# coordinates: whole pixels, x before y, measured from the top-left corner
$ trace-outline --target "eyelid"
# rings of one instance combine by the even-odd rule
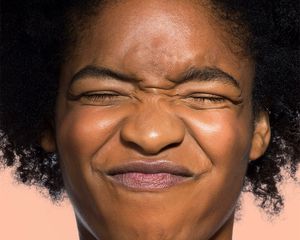
[[[210,83],[196,84],[192,82],[179,86],[176,90],[176,95],[184,97],[189,96],[203,96],[220,97],[224,98],[235,103],[238,103],[243,101],[243,96],[242,91],[237,91],[237,89],[232,87],[229,85],[221,85],[217,83]]]
[[[95,93],[91,94],[84,94],[80,97],[83,98],[90,100],[92,102],[96,102],[98,100],[100,101],[111,100],[120,96],[121,95],[116,94],[104,93],[98,94],[100,93]]]
[[[207,94],[203,94],[195,93],[197,94],[192,94],[187,96],[186,98],[199,99],[207,100],[218,101],[223,101],[228,100],[227,98],[219,95]]]
[[[243,103],[243,99],[240,97],[236,99],[234,99],[230,97],[219,94],[215,94],[199,92],[193,92],[195,93],[188,94],[185,96],[181,96],[186,99],[190,98],[194,98],[193,102],[194,101],[202,102],[207,101],[211,101],[212,105],[213,103],[218,104],[225,103],[226,101],[234,105],[239,105]],[[198,99],[198,100],[195,99],[199,98]]]
[[[103,94],[102,95],[106,94],[109,95],[113,95],[118,96],[116,95],[125,96],[125,94],[117,91],[111,90],[102,90],[104,91],[98,90],[94,90],[82,92],[78,94],[73,93],[70,89],[67,94],[67,98],[70,100],[77,100],[84,96],[100,94],[99,95]]]
[[[88,92],[84,92],[80,94],[73,96],[75,95],[70,95],[68,96],[68,100],[77,102],[83,105],[104,106],[112,106],[118,103],[124,102],[124,100],[128,101],[128,95],[123,95],[115,91],[90,91]]]
[[[217,94],[210,93],[200,92],[192,92],[194,93],[187,94],[187,96],[191,96],[198,97],[196,96],[203,97],[214,97],[219,98],[217,97],[224,98],[224,96]]]

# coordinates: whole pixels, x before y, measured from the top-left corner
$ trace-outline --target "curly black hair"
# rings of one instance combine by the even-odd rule
[[[54,118],[54,109],[58,86],[58,78],[61,65],[67,57],[70,46],[74,46],[79,37],[77,33],[84,29],[84,23],[92,14],[98,6],[105,2],[100,0],[37,0],[23,1],[13,0],[1,0],[1,75],[0,98],[0,148],[3,153],[1,160],[3,166],[16,166],[15,174],[18,180],[29,185],[34,184],[47,189],[52,199],[58,200],[63,196],[64,186],[58,160],[55,154],[45,152],[40,145],[41,134],[49,127],[49,119]],[[236,40],[244,45],[244,49],[255,59],[256,67],[256,73],[254,81],[253,98],[254,114],[263,111],[269,111],[272,135],[270,144],[265,154],[259,160],[250,162],[247,172],[243,191],[253,192],[262,208],[269,213],[279,213],[283,206],[283,199],[277,188],[283,178],[281,169],[286,169],[294,179],[300,159],[300,85],[299,72],[300,20],[299,15],[300,4],[298,0],[239,0],[210,0],[211,5],[217,17]]]

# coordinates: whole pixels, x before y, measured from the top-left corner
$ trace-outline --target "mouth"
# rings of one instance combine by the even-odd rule
[[[163,190],[190,180],[194,177],[194,173],[182,166],[177,165],[169,161],[165,160],[157,160],[155,161],[136,161],[132,162],[110,169],[106,173],[110,180],[128,189],[138,191],[158,191]]]

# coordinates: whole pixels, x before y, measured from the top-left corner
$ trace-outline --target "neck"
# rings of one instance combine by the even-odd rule
[[[233,228],[234,218],[234,214],[232,214],[232,215],[226,222],[216,233],[212,238],[208,239],[209,240],[232,240]],[[79,239],[82,240],[100,240],[100,239],[91,234],[91,232],[87,230],[85,226],[77,219],[77,225],[79,233]]]

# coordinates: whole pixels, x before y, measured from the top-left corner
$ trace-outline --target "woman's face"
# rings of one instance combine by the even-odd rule
[[[81,37],[67,63],[63,65],[57,102],[55,141],[60,160],[66,189],[74,206],[80,232],[83,239],[125,240],[140,239],[174,239],[179,240],[230,239],[235,205],[241,190],[248,161],[257,157],[261,152],[256,135],[256,127],[253,123],[251,99],[251,88],[254,71],[253,62],[242,54],[238,54],[231,38],[210,14],[208,9],[187,1],[142,1],[133,0],[120,2],[102,9],[98,15],[91,17],[86,30],[81,33]]]

